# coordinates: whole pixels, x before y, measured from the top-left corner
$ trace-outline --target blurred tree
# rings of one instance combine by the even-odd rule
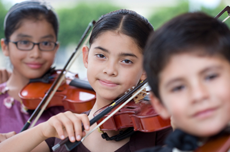
[[[150,15],[149,20],[149,21],[153,26],[155,31],[157,29],[161,26],[166,22],[168,21],[174,17],[178,15],[189,11],[189,6],[187,1],[183,0],[182,2],[177,5],[176,5],[172,7],[163,7],[158,10],[154,11],[153,15]]]
[[[158,10],[154,11],[153,15],[150,15],[149,20],[150,22],[153,26],[155,30],[157,29],[166,22],[173,18],[174,17],[180,14],[185,13],[189,11],[189,4],[187,0],[183,0],[182,2],[177,5],[176,5],[172,7],[163,7]],[[214,9],[207,8],[203,7],[201,7],[201,11],[206,13],[214,17],[227,6],[222,3],[219,3],[221,4]],[[222,20],[227,17],[227,12],[225,15],[221,16],[220,20],[221,19]],[[226,22],[226,23],[230,28],[230,20],[229,18]]]
[[[5,15],[6,15],[7,11],[3,5],[1,0],[0,1],[0,38],[4,38],[4,27],[3,27]]]
[[[89,22],[93,20],[98,20],[100,16],[109,12],[119,9],[119,7],[109,4],[102,3],[100,4],[96,3],[94,4],[80,3],[75,7],[71,9],[63,9],[57,10],[57,13],[59,17],[60,26],[59,31],[59,41],[61,45],[61,46],[65,46],[69,44],[77,44],[87,26],[88,26]]]

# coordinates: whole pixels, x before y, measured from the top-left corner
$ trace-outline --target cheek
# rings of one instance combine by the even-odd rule
[[[209,86],[211,96],[220,100],[223,102],[226,102],[230,103],[230,82],[228,78],[224,78],[226,79],[223,79],[219,81],[215,82],[216,83],[211,86]]]
[[[53,52],[43,52],[42,56],[45,61],[46,59],[46,62],[50,65],[52,65],[54,61],[55,57],[55,53]]]

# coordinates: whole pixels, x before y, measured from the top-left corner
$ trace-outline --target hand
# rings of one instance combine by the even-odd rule
[[[14,131],[13,132],[5,133],[0,133],[0,143],[9,138],[16,134]]]
[[[68,136],[70,141],[73,142],[77,141],[76,140],[80,141],[82,136],[86,135],[84,134],[86,133],[82,131],[82,124],[83,124],[86,131],[88,131],[90,127],[89,119],[86,114],[75,114],[69,111],[66,111],[68,112],[58,114],[58,115],[51,117],[48,121],[43,124],[42,128],[42,132],[43,136],[47,138],[52,137],[57,137],[63,139]]]
[[[9,78],[11,74],[12,73],[8,71],[5,69],[0,69],[0,84],[6,82]]]

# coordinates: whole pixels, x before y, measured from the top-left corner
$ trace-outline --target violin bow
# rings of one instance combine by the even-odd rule
[[[22,129],[21,132],[27,129],[30,125],[33,120],[33,125],[35,124],[45,109],[49,103],[51,99],[59,87],[61,83],[64,79],[64,71],[68,70],[70,68],[69,64],[71,63],[71,64],[73,63],[72,59],[76,56],[79,49],[82,44],[83,43],[86,36],[89,32],[92,27],[93,27],[96,22],[95,21],[91,21],[88,26],[84,32],[75,50],[70,57],[62,70],[58,77],[54,82],[41,101],[35,110],[26,123]],[[35,116],[37,118],[34,120]]]
[[[230,7],[228,6],[226,6],[215,18],[217,19],[226,12],[228,13],[228,16],[221,22],[225,22],[230,16]]]
[[[114,111],[105,119],[101,122],[92,130],[88,133],[87,134],[87,135],[83,137],[81,141],[70,142],[69,138],[67,137],[63,140],[57,144],[52,147],[53,152],[54,151],[61,147],[64,144],[68,152],[72,150],[82,142],[85,138],[99,127],[106,121],[111,117],[118,111],[123,107],[131,100],[135,97],[143,90],[147,87],[147,79],[146,79],[141,83],[139,84],[134,88],[120,98],[110,104],[110,106],[106,108],[101,112],[93,118],[90,121],[90,126],[92,125],[100,119],[107,114],[113,109],[119,105],[121,106],[119,107]],[[84,131],[84,127],[82,125],[82,131]]]

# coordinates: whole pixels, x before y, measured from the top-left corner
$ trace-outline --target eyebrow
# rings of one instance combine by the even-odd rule
[[[223,67],[219,65],[217,66],[211,66],[206,68],[199,72],[199,74],[202,74],[210,70],[220,69],[224,68]],[[181,81],[183,79],[181,78],[177,78],[173,79],[166,83],[165,87],[168,87],[169,85],[178,81]]]
[[[198,73],[200,74],[204,73],[210,70],[213,70],[218,69],[216,70],[221,69],[222,69],[224,68],[220,65],[216,65],[218,66],[211,66],[204,69],[200,72]]]
[[[131,53],[120,53],[119,56],[129,56],[133,57],[138,58],[135,54]],[[102,47],[98,46],[94,48],[97,49],[98,49],[103,51],[107,53],[111,53],[106,49]]]
[[[33,37],[25,34],[18,34],[17,37],[22,38],[31,38]],[[40,38],[54,38],[54,36],[50,34],[51,35],[47,35]]]

